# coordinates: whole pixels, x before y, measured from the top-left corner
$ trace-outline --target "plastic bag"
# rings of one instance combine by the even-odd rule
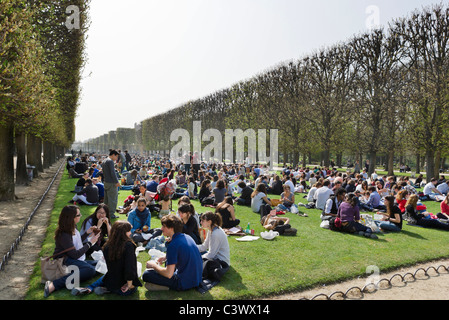
[[[91,255],[91,256],[97,263],[95,267],[95,270],[100,273],[105,274],[107,273],[107,265],[103,255],[103,252],[100,250],[96,251],[94,251]]]
[[[148,253],[150,256],[150,260],[158,261],[156,260],[160,258],[166,256],[166,254],[159,250],[153,248],[149,250]]]
[[[299,209],[294,205],[292,205],[292,207],[290,209],[291,213],[295,214],[299,213]]]

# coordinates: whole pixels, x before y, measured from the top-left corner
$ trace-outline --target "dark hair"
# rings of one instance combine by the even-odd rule
[[[98,205],[94,212],[84,220],[82,224],[82,228],[84,228],[86,224],[89,219],[92,219],[92,223],[91,221],[92,226],[96,226],[98,223],[97,212],[101,209],[103,209],[105,211],[108,221],[110,221],[110,212],[109,208],[106,204],[102,203]],[[103,235],[106,235],[107,233],[107,227],[105,223],[103,223],[101,227],[101,228]]]
[[[108,257],[111,261],[119,260],[123,254],[125,247],[126,243],[129,242],[136,244],[125,234],[130,231],[131,231],[132,227],[130,223],[127,220],[121,221],[120,220],[115,222],[112,226],[110,235],[109,235],[107,240],[103,247],[103,251],[107,247],[109,248]]]
[[[346,194],[346,190],[343,188],[338,188],[335,193],[336,196],[342,195]]]
[[[239,187],[243,189],[244,188],[246,187],[246,183],[244,181],[240,181],[238,184]]]
[[[346,198],[346,202],[350,204],[353,208],[354,207],[357,205],[357,197],[354,193],[351,193],[347,194]]]
[[[174,233],[181,233],[183,229],[183,224],[180,218],[175,215],[169,214],[171,215],[166,215],[161,218],[161,224],[167,228],[173,229],[174,231]]]
[[[214,225],[215,226],[221,227],[222,225],[222,218],[220,214],[220,213],[209,211],[207,211],[202,214],[200,219],[203,220],[211,221],[212,223],[211,228],[212,230]]]
[[[109,156],[114,155],[119,155],[119,154],[115,149],[111,149],[109,153]]]
[[[388,215],[391,217],[393,211],[394,203],[395,199],[394,196],[386,196],[384,199],[388,201],[388,205],[386,205]]]
[[[55,232],[55,239],[59,237],[60,235],[64,233],[69,233],[71,236],[75,230],[76,226],[74,220],[79,210],[79,207],[75,205],[66,205],[61,211],[60,216],[59,214],[58,226]]]
[[[178,211],[185,213],[189,213],[191,215],[195,213],[195,210],[193,205],[189,203],[190,204],[184,204],[179,207],[178,206]]]

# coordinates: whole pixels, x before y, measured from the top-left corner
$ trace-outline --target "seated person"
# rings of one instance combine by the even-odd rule
[[[236,200],[237,204],[247,206],[251,206],[251,194],[253,193],[253,189],[251,187],[247,186],[245,182],[243,181],[242,181],[238,183],[239,188],[243,189],[242,190],[241,194]]]
[[[192,288],[198,287],[202,280],[203,264],[202,258],[197,246],[192,238],[182,232],[183,226],[181,219],[174,215],[168,215],[161,218],[161,229],[163,234],[167,239],[170,244],[167,247],[166,257],[160,258],[156,261],[148,261],[146,265],[147,269],[142,276],[142,280],[146,282],[145,287],[149,290],[175,290],[179,291],[188,290]],[[165,267],[162,266],[163,262],[167,263]]]
[[[145,198],[140,197],[137,201],[137,207],[129,213],[127,218],[128,222],[132,225],[131,233],[131,237],[133,241],[137,243],[140,242],[146,243],[151,237],[160,235],[160,233],[156,235],[155,229],[151,229],[151,214],[149,210],[146,205],[147,205]],[[152,235],[148,235],[149,232]]]
[[[222,225],[220,225],[224,228],[232,228],[240,224],[240,220],[235,218],[235,209],[233,205],[233,200],[231,196],[227,196],[224,200],[224,201],[218,204],[215,210],[215,213],[219,213],[221,217]]]
[[[93,205],[98,204],[99,202],[99,194],[98,187],[93,184],[92,180],[89,177],[85,182],[85,187],[74,196],[70,202],[72,203],[76,202],[80,204]]]
[[[202,252],[203,266],[203,278],[207,278],[220,281],[224,273],[229,269],[230,263],[230,249],[226,233],[221,229],[222,222],[221,215],[218,213],[208,212],[201,214],[201,226],[208,231],[204,243],[197,246],[200,252]]]
[[[423,190],[424,196],[422,199],[423,200],[437,200],[436,197],[438,195],[444,195],[436,188],[437,180],[436,178],[432,178],[430,182],[426,184]]]

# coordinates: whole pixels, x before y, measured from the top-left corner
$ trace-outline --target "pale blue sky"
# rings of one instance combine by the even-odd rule
[[[415,9],[438,3],[440,1],[410,0],[324,0],[318,1],[286,0],[126,0],[92,0],[90,12],[91,24],[88,35],[86,52],[88,59],[82,83],[82,94],[76,120],[76,141],[82,141],[97,137],[119,127],[133,127],[135,123],[167,110],[177,107],[190,100],[197,99],[251,77],[284,61],[299,58],[324,46],[342,42],[367,29],[366,22],[371,16],[365,10],[374,4],[379,10],[380,25],[385,25],[394,18],[406,16]]]

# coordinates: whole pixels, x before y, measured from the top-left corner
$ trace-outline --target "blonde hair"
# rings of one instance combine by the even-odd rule
[[[412,194],[407,201],[406,206],[411,205],[416,209],[418,200],[419,200],[418,196],[416,194]]]

